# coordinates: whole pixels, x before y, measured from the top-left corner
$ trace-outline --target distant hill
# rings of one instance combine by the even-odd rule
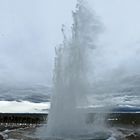
[[[114,107],[113,112],[117,112],[122,113],[120,112],[127,113],[131,112],[134,113],[140,113],[140,107],[117,107],[119,108],[115,108]]]

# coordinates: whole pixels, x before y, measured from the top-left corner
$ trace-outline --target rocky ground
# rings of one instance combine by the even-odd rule
[[[37,139],[34,137],[33,137],[37,127],[39,127],[39,125],[29,125],[23,124],[25,125],[21,124],[23,125],[19,124],[2,124],[0,128],[1,132],[0,133],[0,140],[39,140]]]
[[[9,127],[9,130],[7,130],[8,126],[1,134],[0,132],[0,140],[41,140],[38,138],[36,138],[35,134],[38,127],[41,127],[39,126],[33,125],[27,126],[23,125],[25,126],[12,127],[14,128]],[[111,127],[110,129],[112,133],[112,136],[107,140],[140,140],[140,129],[139,127],[125,126],[119,126],[115,127]],[[93,138],[92,140],[94,140]]]
[[[45,118],[41,115],[39,118],[41,117],[41,119],[34,120],[34,118],[38,118],[36,114],[34,117],[34,114],[28,116],[28,118],[26,114],[25,115],[21,114],[18,120],[17,115],[16,116],[16,122],[19,121],[20,123],[16,123],[12,123],[14,117],[11,117],[11,113],[8,118],[7,115],[7,113],[6,115],[7,119],[2,119],[3,121],[4,122],[9,122],[11,123],[0,123],[0,140],[42,140],[36,137],[38,137],[36,131],[45,123],[36,123],[41,121],[39,120],[46,120],[46,115]],[[140,113],[120,113],[122,114],[116,113],[118,114],[112,114],[108,117],[107,122],[108,126],[106,128],[108,132],[109,130],[110,138],[106,139],[108,140],[140,140]],[[94,114],[89,114],[88,121],[90,123],[94,123],[91,121],[94,121]],[[78,140],[86,140],[86,136],[84,139],[75,139]],[[1,118],[5,118],[5,116],[4,115],[0,115],[3,117]],[[91,139],[87,139],[90,140],[94,140],[92,137]],[[65,140],[69,140],[67,139],[62,139]],[[24,122],[25,123],[22,123],[20,122]],[[50,139],[53,140],[55,139]]]

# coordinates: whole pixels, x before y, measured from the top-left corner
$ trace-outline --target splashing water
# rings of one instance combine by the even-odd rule
[[[91,51],[94,50],[97,36],[101,29],[101,25],[94,14],[89,10],[84,2],[79,1],[76,7],[76,11],[72,13],[74,22],[72,28],[72,37],[68,40],[65,34],[63,25],[62,31],[64,36],[64,40],[63,42],[56,51],[55,65],[54,76],[54,92],[52,97],[50,114],[49,115],[47,130],[47,136],[54,137],[70,137],[78,135],[89,134],[89,127],[86,121],[86,111],[82,108],[88,104],[87,96],[90,91],[89,68]]]

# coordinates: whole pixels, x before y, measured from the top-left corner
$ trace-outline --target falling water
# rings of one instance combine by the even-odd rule
[[[86,113],[82,107],[87,105],[87,95],[90,91],[89,68],[90,63],[89,59],[92,51],[94,51],[96,39],[98,34],[100,30],[100,24],[95,15],[87,7],[86,3],[79,1],[76,7],[76,11],[73,14],[73,18],[72,33],[71,38],[67,38],[65,34],[64,26],[63,25],[62,30],[64,37],[63,45],[62,43],[56,50],[55,64],[54,75],[54,91],[51,102],[51,108],[48,121],[47,132],[47,136],[64,137],[84,134],[88,133],[88,128],[86,122]]]

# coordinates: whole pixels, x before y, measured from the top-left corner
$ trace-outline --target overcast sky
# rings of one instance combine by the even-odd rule
[[[61,25],[64,24],[69,28],[71,27],[72,21],[71,11],[75,9],[76,0],[0,0],[0,83],[4,84],[19,83],[47,84],[51,84],[52,72],[54,56],[54,47],[62,42]],[[98,45],[103,48],[99,55],[108,54],[103,56],[105,58],[105,62],[100,62],[101,66],[112,64],[115,68],[114,62],[121,65],[122,62],[126,63],[130,63],[130,59],[133,67],[138,70],[137,62],[139,62],[140,44],[140,20],[139,16],[140,10],[140,0],[88,0],[90,6],[96,13],[99,17],[104,26],[104,31],[99,37]],[[99,73],[102,72],[99,69]],[[100,65],[98,68],[100,69]]]

